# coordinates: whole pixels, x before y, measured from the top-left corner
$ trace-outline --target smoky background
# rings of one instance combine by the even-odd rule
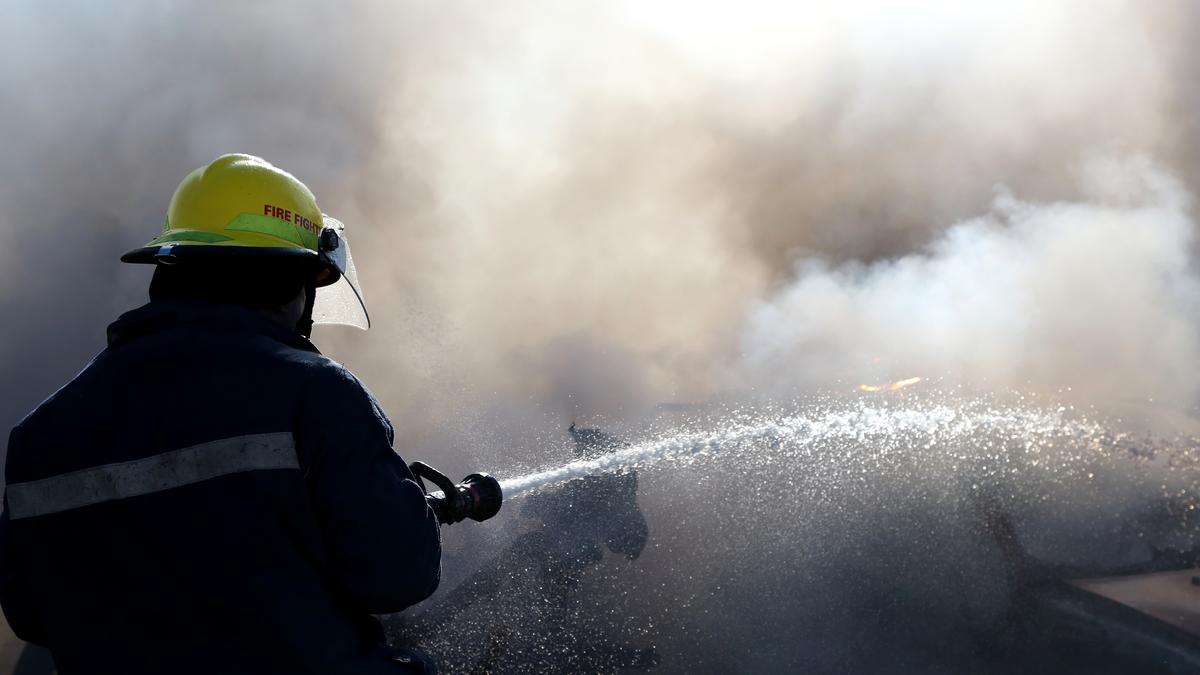
[[[174,185],[190,170],[229,150],[262,155],[308,182],[326,210],[347,222],[374,317],[371,334],[321,328],[317,342],[360,373],[396,419],[405,447],[436,456],[478,452],[533,462],[571,419],[638,417],[659,400],[700,400],[727,388],[777,388],[863,378],[862,358],[889,366],[874,376],[934,375],[1055,389],[1090,384],[1105,355],[1056,367],[1072,347],[1003,325],[975,334],[888,328],[924,320],[897,310],[894,323],[840,322],[786,303],[817,265],[828,265],[823,279],[852,296],[862,284],[851,267],[923,256],[954,223],[989,216],[1000,192],[1030,204],[1115,201],[1078,178],[1095,156],[1150,163],[1172,183],[1169,209],[1184,219],[1156,254],[1100,257],[1102,286],[1171,267],[1192,282],[1188,193],[1198,176],[1193,6],[1181,1],[1146,5],[1109,0],[1053,5],[874,2],[727,7],[583,2],[566,7],[519,1],[486,11],[468,4],[350,2],[333,7],[274,4],[11,2],[4,9],[2,158],[6,281],[2,416],[13,423],[102,347],[102,324],[142,300],[146,269],[126,268],[113,259],[154,234]],[[1142,348],[1155,318],[1193,319],[1195,307],[1153,286],[1143,296],[1105,299],[1115,342],[1106,353]],[[1176,401],[1193,402],[1195,385],[1177,382],[1178,365],[1145,375],[1134,358],[1092,398],[1153,398],[1166,380]],[[1020,358],[982,365],[944,356],[944,345],[976,345],[983,338],[999,353],[1040,353],[1037,370]],[[904,297],[829,300],[847,307],[915,304],[929,288],[952,282],[935,272]],[[984,304],[1008,291],[989,282],[991,258],[984,251],[971,271],[980,289],[965,303]],[[1021,297],[1007,311],[1017,316],[1039,302],[1048,316],[1080,299],[1065,291],[1056,299]],[[1028,274],[1053,287],[1064,260],[1049,257]],[[1085,262],[1105,238],[1085,229],[1071,254]],[[1193,357],[1196,333],[1188,326],[1167,356]],[[1122,311],[1149,304],[1152,322],[1122,323]],[[821,353],[821,376],[811,375],[804,353]],[[782,357],[766,335],[793,336]],[[865,341],[856,329],[895,334]]]
[[[1197,174],[1196,11],[1188,2],[1140,4],[1109,0],[1085,3],[896,3],[707,5],[517,2],[486,11],[466,3],[351,3],[298,7],[285,3],[5,3],[2,52],[4,261],[3,418],[14,422],[101,348],[104,322],[141,302],[148,270],[117,265],[114,258],[155,233],[174,185],[192,169],[229,150],[260,154],[309,183],[325,210],[347,222],[373,315],[372,333],[322,328],[317,342],[361,374],[396,419],[404,447],[454,463],[463,452],[536,463],[574,417],[634,417],[663,400],[698,401],[724,389],[826,384],[834,373],[853,385],[864,356],[904,375],[948,374],[970,382],[982,371],[993,385],[1088,389],[1104,355],[1067,368],[1053,366],[1073,346],[1039,338],[1036,331],[987,331],[1001,356],[986,363],[941,358],[945,344],[978,343],[979,335],[930,335],[871,322],[840,322],[787,305],[790,284],[809,278],[813,264],[831,265],[830,283],[852,295],[861,281],[844,267],[925,255],[951,225],[990,214],[999,190],[1033,204],[1114,200],[1078,180],[1094,156],[1151,163],[1175,185],[1170,208],[1186,220]],[[1064,294],[1049,301],[1025,297],[1004,311],[1016,324],[1032,303],[1051,304],[1045,315],[1080,302],[1106,303],[1116,351],[1136,348],[1154,328],[1120,320],[1130,306],[1155,305],[1150,318],[1194,319],[1194,306],[1153,287],[1143,296],[1114,299]],[[1134,361],[1092,397],[1152,398],[1163,384],[1186,408],[1196,391],[1184,367],[1142,373]],[[1172,266],[1191,281],[1191,220],[1184,221],[1161,247],[1183,261],[1152,255],[1104,258],[1104,285],[1121,286],[1123,274]],[[850,308],[892,303],[897,326],[922,322],[901,305],[946,278],[935,275],[904,299],[847,299]],[[983,298],[1005,292],[988,283],[990,258],[982,253],[974,272]],[[1062,260],[1050,259],[1028,275],[1053,287]],[[794,348],[781,358],[761,334],[792,334]],[[1170,353],[1190,359],[1197,343],[1189,325]],[[1009,355],[1036,353],[1051,367],[1034,369]],[[821,376],[809,375],[804,353],[821,352]],[[756,365],[777,357],[792,365],[769,375]],[[780,309],[774,325],[761,326],[763,307]],[[866,343],[854,331],[896,334]],[[1091,254],[1086,244],[1070,249],[1077,260]],[[1085,230],[1085,242],[1109,243]]]
[[[1192,195],[1200,178],[1200,9],[1185,0],[942,3],[933,0],[772,3],[511,2],[487,7],[467,2],[110,2],[0,4],[0,260],[6,272],[0,291],[0,420],[10,426],[102,349],[105,323],[143,302],[150,272],[116,260],[158,232],[171,192],[186,173],[228,151],[260,155],[308,183],[325,211],[345,222],[374,326],[370,332],[318,327],[315,343],[361,376],[393,418],[402,455],[431,461],[456,476],[481,469],[504,475],[571,459],[565,428],[573,421],[625,429],[662,415],[661,402],[769,402],[917,376],[976,391],[1018,389],[1156,424],[1165,416],[1187,426],[1200,392],[1192,370],[1200,344]],[[676,531],[675,505],[644,497],[652,536]],[[660,487],[716,515],[722,503],[673,484]],[[756,557],[726,546],[712,570],[736,569]],[[664,562],[648,578],[674,575]]]

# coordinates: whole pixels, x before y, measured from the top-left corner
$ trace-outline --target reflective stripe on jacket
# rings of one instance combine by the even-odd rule
[[[343,367],[319,354],[311,344],[254,312],[233,306],[171,300],[152,303],[125,315],[109,328],[109,348],[11,431],[6,468],[5,510],[0,519],[0,603],[17,636],[51,648],[62,675],[85,673],[397,673],[372,614],[396,612],[429,596],[437,585],[440,555],[439,526],[405,463],[392,449],[393,428],[371,394]]]

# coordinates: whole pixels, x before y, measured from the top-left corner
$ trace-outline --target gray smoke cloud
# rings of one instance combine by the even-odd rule
[[[121,268],[114,259],[155,232],[174,184],[190,170],[229,150],[259,154],[308,181],[325,209],[348,224],[375,325],[369,334],[321,328],[317,342],[363,375],[398,422],[403,446],[466,466],[473,460],[536,462],[570,420],[640,416],[657,400],[702,400],[727,387],[763,389],[892,375],[863,370],[861,359],[885,360],[895,372],[1111,393],[1186,398],[1195,392],[1168,364],[1187,364],[1195,352],[1187,194],[1198,178],[1193,6],[1182,2],[956,3],[754,3],[734,9],[662,3],[573,3],[569,9],[525,0],[487,11],[462,3],[383,3],[364,0],[329,6],[286,3],[10,3],[4,11],[0,80],[4,262],[3,419],[13,422],[102,347],[102,323],[141,301],[148,270]],[[1123,170],[1137,186],[1123,198],[1076,175],[1095,155],[1148,158],[1158,168]],[[997,275],[955,267],[998,265]]]

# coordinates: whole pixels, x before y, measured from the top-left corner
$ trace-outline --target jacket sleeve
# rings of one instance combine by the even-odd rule
[[[311,379],[302,395],[300,417],[296,422],[296,442],[309,462],[307,477],[317,519],[328,551],[333,576],[351,602],[371,615],[397,612],[430,596],[439,583],[441,550],[439,525],[433,512],[404,460],[393,449],[394,429],[372,395],[346,370],[338,366],[326,369]]]
[[[0,603],[9,626],[18,637],[27,642],[46,645],[40,621],[37,616],[27,580],[22,572],[18,559],[18,552],[14,550],[9,511],[5,499],[5,505],[0,517]]]

